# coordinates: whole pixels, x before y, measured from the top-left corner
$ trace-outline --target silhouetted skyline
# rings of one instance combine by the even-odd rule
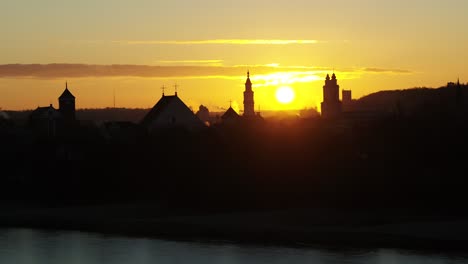
[[[461,80],[466,80],[468,33],[463,21],[468,3],[456,0],[423,2],[417,1],[365,1],[353,2],[341,0],[332,3],[298,0],[270,3],[242,0],[234,2],[208,0],[196,3],[176,1],[165,3],[143,0],[137,2],[89,1],[59,3],[49,0],[39,3],[27,0],[7,2],[0,11],[0,27],[4,39],[0,53],[0,108],[13,110],[34,109],[39,105],[46,105],[53,101],[63,82],[67,81],[75,87],[75,95],[81,98],[76,108],[105,108],[115,106],[130,108],[150,108],[162,84],[172,89],[174,82],[178,84],[188,106],[195,110],[201,103],[210,109],[223,108],[227,99],[242,107],[243,101],[242,94],[237,93],[248,70],[255,73],[251,80],[256,84],[255,103],[265,110],[302,109],[311,105],[320,108],[323,75],[333,71],[339,76],[341,88],[352,90],[354,99],[377,91],[419,86],[438,87],[459,76]],[[275,91],[283,86],[290,86],[296,95],[291,103],[280,103],[275,97]],[[105,14],[96,10],[108,10]]]

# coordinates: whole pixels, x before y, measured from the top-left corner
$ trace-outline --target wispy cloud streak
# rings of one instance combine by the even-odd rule
[[[197,64],[214,63],[221,63],[224,61],[222,60],[160,60],[157,62],[165,64],[178,64],[193,63]]]
[[[235,66],[203,65],[169,65],[161,66],[139,65],[102,65],[80,64],[5,64],[0,66],[0,78],[38,78],[43,79],[101,77],[131,77],[154,78],[210,78],[233,79],[245,76],[247,69],[250,69],[253,78],[257,78],[262,79],[266,82],[274,84],[275,80],[284,80],[284,82],[288,82],[299,76],[301,80],[312,81],[317,79],[317,76],[322,76],[329,72],[333,69],[321,67],[293,66],[281,66],[277,64]],[[335,72],[339,72],[342,79],[345,75],[356,76],[367,73],[378,74],[411,74],[411,71],[400,69],[366,68],[335,69]],[[212,63],[210,59],[205,61],[208,63]],[[212,60],[214,62],[218,60]]]
[[[402,69],[394,69],[376,68],[363,68],[362,71],[372,73],[387,73],[404,74],[408,74],[412,73],[411,71]]]
[[[113,41],[116,43],[131,45],[159,45],[163,44],[170,45],[206,45],[210,44],[227,45],[278,45],[301,44],[315,44],[320,42],[317,40],[304,39],[304,40],[278,39],[212,39],[210,40],[123,40]]]
[[[161,60],[157,61],[158,64],[163,65],[170,65],[191,66],[195,65],[202,66],[223,66],[223,60],[211,59],[209,60]]]

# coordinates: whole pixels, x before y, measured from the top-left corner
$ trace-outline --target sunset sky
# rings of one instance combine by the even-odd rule
[[[196,111],[201,103],[214,112],[228,108],[230,99],[237,110],[242,110],[242,95],[247,70],[250,70],[255,96],[255,109],[272,110],[309,108],[318,106],[322,99],[323,80],[327,73],[335,72],[341,88],[352,90],[354,99],[379,90],[400,89],[418,86],[439,87],[459,77],[461,82],[468,81],[468,29],[466,20],[468,5],[467,0],[392,0],[343,0],[327,1],[303,0],[275,1],[267,0],[235,1],[213,0],[73,0],[5,0],[0,2],[0,108],[5,109],[32,109],[52,103],[57,106],[57,97],[61,94],[67,81],[71,91],[77,98],[77,108],[113,107],[113,95],[115,90],[117,107],[141,108],[153,106],[161,96],[161,86],[166,85],[166,94],[172,94],[177,83],[179,97]],[[275,99],[275,91],[282,86],[290,86],[295,91],[295,98],[290,104],[282,104]]]

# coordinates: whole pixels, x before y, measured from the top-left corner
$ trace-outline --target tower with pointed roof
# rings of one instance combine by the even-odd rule
[[[248,70],[247,72],[247,79],[245,84],[244,99],[243,103],[244,105],[244,113],[243,115],[248,117],[253,116],[255,116],[254,107],[254,93],[252,89],[252,84],[250,78],[250,74]]]
[[[59,111],[62,115],[64,119],[65,122],[71,122],[75,121],[75,96],[68,90],[68,86],[66,82],[66,86],[64,91],[60,96],[58,99],[59,103]]]
[[[323,101],[321,104],[321,113],[323,117],[330,118],[336,117],[340,115],[342,111],[342,105],[339,99],[339,86],[337,83],[337,79],[335,73],[333,73],[331,79],[328,73],[325,80],[325,84],[323,87]]]

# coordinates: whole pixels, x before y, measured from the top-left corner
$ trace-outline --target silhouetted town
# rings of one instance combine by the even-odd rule
[[[2,201],[50,205],[96,204],[112,202],[152,201],[176,207],[223,209],[244,208],[337,207],[342,208],[409,207],[425,206],[466,208],[464,196],[467,184],[464,165],[467,151],[468,108],[465,84],[451,82],[440,88],[418,88],[379,92],[353,100],[351,90],[341,90],[335,73],[325,76],[320,114],[312,107],[286,118],[265,118],[261,112],[255,112],[254,86],[247,71],[242,114],[237,113],[231,106],[223,113],[212,113],[202,104],[196,113],[187,106],[177,92],[170,95],[163,93],[152,109],[76,109],[72,86],[66,84],[63,92],[58,98],[58,109],[51,104],[31,111],[0,111],[0,131],[2,142]]]

